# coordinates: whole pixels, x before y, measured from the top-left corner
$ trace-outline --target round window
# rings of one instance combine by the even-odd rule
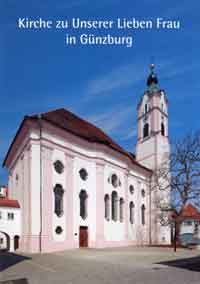
[[[85,180],[83,181],[87,180],[88,176],[88,174],[86,170],[82,168],[79,172],[79,174],[82,180]]]
[[[133,185],[130,185],[129,188],[130,193],[133,194],[134,193],[134,189]]]
[[[60,234],[64,231],[63,230],[61,226],[57,226],[55,230],[56,234]]]
[[[58,160],[54,163],[54,168],[57,173],[60,174],[64,171],[64,166],[62,162]]]
[[[113,174],[111,177],[111,182],[114,188],[115,186],[115,189],[118,185],[118,178],[116,174]]]

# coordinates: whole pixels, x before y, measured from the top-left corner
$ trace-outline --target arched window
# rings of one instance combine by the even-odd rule
[[[132,200],[129,205],[130,215],[129,213],[130,217],[130,223],[133,224],[134,222],[134,204]]]
[[[64,170],[64,166],[62,162],[60,160],[56,160],[54,163],[54,167],[55,171],[59,174],[62,174]]]
[[[141,221],[142,225],[145,225],[145,207],[144,203],[141,207]]]
[[[141,196],[144,197],[145,197],[145,190],[143,188],[141,191]]]
[[[105,218],[108,222],[110,219],[110,198],[108,194],[106,194],[104,198],[105,206]]]
[[[87,217],[87,202],[88,196],[86,191],[85,190],[81,190],[80,195],[79,193],[80,203],[80,215],[84,221]]]
[[[129,188],[130,193],[133,194],[134,192],[134,186],[132,185],[130,185]]]
[[[57,226],[55,230],[56,234],[60,234],[64,231],[63,230],[61,226]]]
[[[161,124],[161,133],[164,137],[165,135],[165,127],[163,121]]]
[[[143,130],[143,138],[150,136],[149,135],[149,124],[147,123],[145,123]]]
[[[79,174],[82,180],[85,180],[83,181],[87,180],[88,176],[88,175],[87,171],[83,168],[79,171]]]
[[[118,203],[117,205],[118,201],[118,196],[116,191],[113,191],[112,194],[112,198],[111,196],[112,202],[112,219],[113,221],[117,221],[118,217],[118,205],[117,207]]]
[[[62,187],[62,185],[58,184],[56,184],[56,186],[54,188],[55,201],[54,206],[54,210],[55,214],[59,217],[61,217],[63,213],[63,197],[64,191]]]
[[[145,115],[148,111],[148,106],[149,105],[145,104]]]
[[[111,178],[111,182],[114,188],[115,186],[115,189],[118,185],[118,178],[116,174],[112,174]]]
[[[123,222],[124,220],[124,199],[122,198],[120,198],[120,222]]]

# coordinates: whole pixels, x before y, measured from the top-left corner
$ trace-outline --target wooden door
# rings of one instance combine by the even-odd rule
[[[88,227],[82,227],[81,225],[79,233],[79,246],[82,247],[88,247]]]

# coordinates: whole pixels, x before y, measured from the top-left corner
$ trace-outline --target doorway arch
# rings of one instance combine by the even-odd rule
[[[8,251],[10,250],[10,236],[6,233],[2,231],[0,231],[0,235],[2,236],[3,242],[0,246],[0,249]],[[5,245],[4,243],[5,241]]]

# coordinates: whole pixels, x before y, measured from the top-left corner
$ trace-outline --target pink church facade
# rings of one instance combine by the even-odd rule
[[[156,211],[152,204],[152,197],[151,188],[154,165],[149,157],[161,157],[168,150],[168,135],[158,126],[157,134],[148,130],[148,135],[144,137],[141,133],[145,123],[138,123],[138,141],[136,157],[122,148],[100,129],[64,109],[60,109],[39,115],[25,116],[5,158],[4,165],[9,170],[9,197],[18,200],[21,210],[21,230],[19,246],[20,251],[35,253],[40,252],[49,252],[83,247],[100,248],[134,245],[169,244],[170,240],[170,228],[162,228],[155,219]],[[151,130],[157,125],[165,124],[167,130],[168,116],[164,115],[163,107],[168,108],[164,95],[159,89],[148,96],[144,96],[138,110],[138,117],[144,111]],[[156,135],[156,145],[165,144],[166,148],[155,147],[154,135]],[[163,121],[156,123],[157,118]]]

